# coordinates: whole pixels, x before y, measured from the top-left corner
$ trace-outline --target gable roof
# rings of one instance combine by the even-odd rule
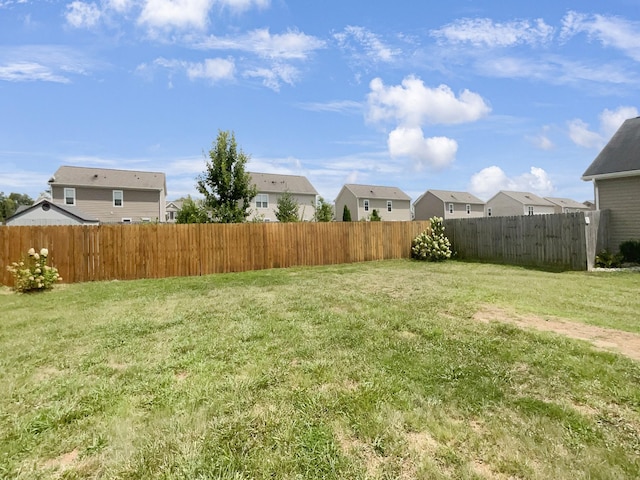
[[[492,197],[487,203],[501,193],[506,195],[520,203],[524,205],[551,206],[553,206],[552,203],[532,193],[528,192],[506,191],[502,190]]]
[[[283,193],[287,191],[294,194],[303,194],[318,195],[318,193],[306,177],[302,176],[249,172],[252,183],[256,185],[258,192],[279,193]]]
[[[560,206],[564,208],[568,208],[586,210],[591,209],[583,203],[578,202],[574,200],[566,198],[548,197],[544,197],[544,199],[556,205]]]
[[[117,188],[143,190],[153,190],[166,191],[166,181],[165,174],[160,172],[153,172],[126,170],[80,167],[70,166],[61,166],[49,181],[50,184],[73,187]]]
[[[29,206],[21,205],[13,215],[5,220],[5,223],[9,221],[20,217],[27,213],[40,208],[47,210],[51,209],[59,212],[80,222],[93,222],[98,223],[99,221],[97,218],[89,216],[74,206],[63,205],[54,203],[52,201],[43,198]]]
[[[452,202],[470,204],[480,204],[484,206],[485,202],[477,197],[467,192],[463,192],[443,190],[428,190],[424,193],[430,193],[440,200],[444,202]],[[423,194],[415,203],[425,195]]]
[[[411,199],[408,195],[397,187],[381,186],[368,185],[350,184],[345,184],[343,188],[345,188],[351,192],[356,198],[395,200],[403,200],[410,201]]]
[[[640,175],[640,117],[628,119],[624,122],[587,169],[582,176],[582,180],[591,180],[598,177],[607,176],[614,176]]]

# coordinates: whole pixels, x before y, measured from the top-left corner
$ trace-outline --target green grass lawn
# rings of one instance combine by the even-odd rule
[[[502,322],[480,323],[473,315],[488,306],[515,314],[568,320],[640,334],[640,273],[555,273],[505,266],[456,262],[433,264],[401,261],[267,271],[188,278],[60,285],[51,292],[19,295],[0,289],[0,479],[88,478],[119,479],[399,479],[640,479],[640,364],[620,354],[595,349],[591,344],[553,333],[524,329]]]

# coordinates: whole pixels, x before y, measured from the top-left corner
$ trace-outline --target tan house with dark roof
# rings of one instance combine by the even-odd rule
[[[265,221],[277,221],[275,214],[277,210],[277,202],[279,197],[286,192],[290,193],[299,206],[299,215],[303,221],[311,221],[314,217],[318,193],[306,177],[302,176],[264,173],[248,172],[251,178],[251,182],[256,186],[258,192],[255,198],[251,202],[251,212],[248,219],[251,220],[261,219]]]
[[[543,198],[529,192],[500,191],[486,202],[486,214],[488,217],[495,216],[513,216],[532,215],[555,214],[555,209],[554,204]]]
[[[445,190],[428,190],[414,202],[414,220],[428,220],[435,216],[445,219],[462,218],[476,218],[485,216],[485,202],[471,194],[466,192],[451,191]]]
[[[92,218],[96,218],[102,223],[128,223],[165,222],[166,194],[166,182],[165,173],[70,166],[61,166],[50,179],[52,203],[76,208]]]
[[[375,208],[383,221],[411,221],[411,200],[409,196],[397,187],[350,184],[344,184],[335,201],[335,210],[336,220],[341,221],[345,204],[351,213],[351,221],[368,220]]]
[[[609,249],[614,252],[618,250],[620,243],[629,240],[640,240],[640,116],[625,121],[583,174],[582,179],[593,182],[595,198],[596,210],[610,210],[609,231]]]
[[[587,212],[592,210],[589,206],[571,199],[566,198],[548,197],[543,198],[554,205],[555,213],[566,213]]]

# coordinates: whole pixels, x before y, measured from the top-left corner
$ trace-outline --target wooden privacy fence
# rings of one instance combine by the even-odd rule
[[[566,214],[496,217],[465,219],[449,219],[444,221],[445,232],[459,258],[528,266],[554,267],[573,270],[587,270],[587,256],[586,225],[584,213],[568,213]]]
[[[430,226],[428,221],[414,222],[255,223],[239,224],[201,224],[179,225],[160,224],[77,226],[0,226],[0,276],[3,285],[12,285],[12,278],[5,266],[18,260],[32,247],[38,249],[49,248],[49,265],[57,267],[65,283],[120,279],[157,278],[176,276],[190,276],[294,266],[324,265],[410,257],[411,240]]]

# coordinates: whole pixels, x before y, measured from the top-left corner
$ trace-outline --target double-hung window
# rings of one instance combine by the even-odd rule
[[[364,211],[367,212],[369,211],[369,208],[370,204],[368,199],[364,199],[363,202]]]
[[[65,205],[69,205],[73,206],[76,205],[76,193],[75,188],[64,188],[64,197]]]
[[[471,213],[471,208],[470,204],[466,204],[466,213],[469,214]]]
[[[453,214],[454,212],[454,205],[453,203],[449,203],[448,206],[448,210],[450,214]]]
[[[256,208],[268,208],[268,194],[258,194],[256,197]]]
[[[121,190],[113,190],[113,206],[116,207],[123,207],[123,191]]]
[[[387,210],[388,212],[392,212],[392,202],[391,200],[387,200]]]
[[[534,216],[534,207],[532,206],[528,206],[528,215],[532,216],[533,214]]]

